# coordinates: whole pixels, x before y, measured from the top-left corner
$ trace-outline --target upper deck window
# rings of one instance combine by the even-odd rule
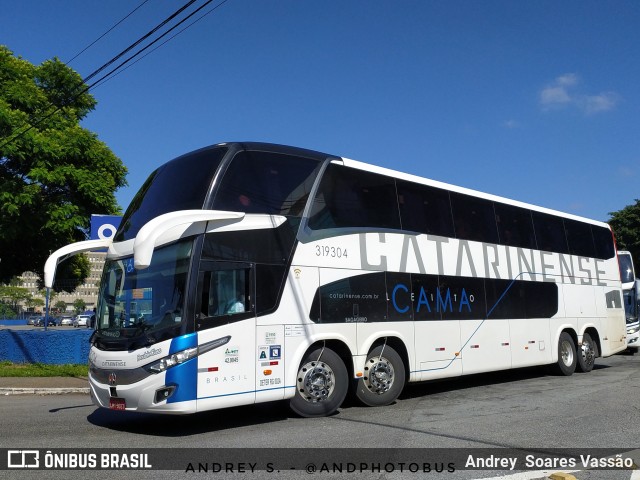
[[[403,229],[406,230],[446,237],[454,237],[453,220],[448,191],[441,189],[404,181],[397,181],[398,199]]]
[[[532,212],[532,216],[534,225],[538,250],[567,254],[569,251],[564,228],[564,223],[562,218],[539,212]]]
[[[592,257],[596,256],[596,250],[591,231],[591,226],[585,223],[567,219],[565,219],[564,222],[569,249],[569,254],[587,257]]]
[[[532,249],[536,249],[536,242],[532,218],[530,210],[506,204],[495,202],[494,207],[499,238],[499,243],[510,246]]]
[[[198,151],[175,159],[161,166],[151,174],[133,199],[126,212],[114,240],[119,242],[135,238],[140,229],[149,221],[158,216],[173,211],[202,208],[208,193],[213,176],[227,150],[225,147],[215,147]]]
[[[217,210],[236,211],[248,213],[274,214],[289,216],[301,216],[303,212],[320,163],[318,160],[279,153],[256,151],[243,151],[238,153],[225,173],[215,198],[213,208]]]
[[[599,226],[592,225],[591,228],[596,249],[596,258],[608,259],[613,257],[615,253],[613,238],[612,232],[608,228]]]
[[[456,237],[460,239],[478,241],[488,243],[498,243],[498,234],[494,209],[491,201],[471,196],[458,193],[451,193],[451,201],[453,213]]]
[[[400,229],[400,218],[394,179],[389,177],[364,171],[341,166],[334,164],[330,164],[324,174],[313,204],[309,221],[309,227],[314,230],[337,228],[349,228]]]

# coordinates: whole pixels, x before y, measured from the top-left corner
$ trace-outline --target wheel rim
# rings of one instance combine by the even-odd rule
[[[365,369],[366,374],[364,378],[364,385],[372,392],[380,395],[385,393],[390,390],[394,382],[395,372],[392,364],[386,358],[382,357],[383,358],[371,358]]]
[[[564,340],[561,344],[561,355],[564,365],[569,366],[573,365],[574,359],[574,355],[571,343],[570,341]]]
[[[335,377],[333,370],[325,362],[309,362],[301,367],[298,376],[297,385],[298,391],[303,399],[310,403],[316,403],[325,401],[332,395],[335,385],[334,379]]]
[[[585,363],[585,364],[589,365],[593,363],[595,359],[595,352],[593,346],[591,342],[584,342],[583,341],[581,350],[582,352],[582,356]]]

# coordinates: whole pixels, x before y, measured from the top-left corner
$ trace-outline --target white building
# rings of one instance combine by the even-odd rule
[[[75,311],[73,305],[76,300],[80,298],[85,302],[87,310],[93,310],[96,306],[99,284],[105,260],[106,252],[89,252],[85,254],[90,262],[90,273],[83,284],[77,287],[73,293],[62,292],[58,293],[53,297],[51,307],[62,300],[67,304],[66,311],[71,312]],[[44,301],[44,293],[38,290],[38,275],[32,272],[24,272],[19,278],[21,282],[20,286],[27,289],[36,298],[42,298]],[[36,311],[44,310],[44,307],[36,307]],[[22,307],[26,309],[26,307],[23,303]]]

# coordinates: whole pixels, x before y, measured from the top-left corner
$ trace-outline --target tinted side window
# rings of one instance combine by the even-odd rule
[[[595,245],[597,258],[606,259],[612,258],[615,254],[613,238],[612,232],[607,228],[592,225],[591,227]]]
[[[460,239],[479,241],[489,243],[498,243],[498,237],[496,225],[496,221],[493,206],[493,202],[486,200],[466,195],[455,193],[451,193],[451,199],[454,221],[456,237]]]
[[[310,310],[310,320],[319,323],[336,323],[381,322],[387,320],[387,309],[385,271],[354,276],[322,285],[317,291]]]
[[[296,225],[290,222],[286,222],[277,229],[263,229],[223,232],[212,232],[205,235],[202,253],[203,258],[215,260],[228,260],[276,264],[285,265],[291,254],[295,240]]]
[[[595,257],[595,246],[592,237],[590,225],[588,224],[572,220],[565,219],[564,222],[570,254],[588,257]]]
[[[318,191],[314,199],[309,221],[309,228],[316,230],[334,228],[360,228],[401,229],[394,179],[381,175],[340,166],[335,164],[330,164],[324,174]]]
[[[213,209],[256,213],[301,216],[305,206],[319,166],[317,160],[276,153],[249,151],[244,151],[237,154],[225,173],[214,201]]]
[[[454,232],[449,196],[449,192],[445,190],[427,186],[404,181],[397,181],[398,199],[403,230],[436,235],[446,237],[454,237]]]
[[[270,312],[276,308],[280,297],[280,292],[282,285],[286,278],[287,269],[285,266],[273,265],[268,265],[256,264],[256,311],[258,315]]]
[[[538,212],[532,212],[537,245],[538,250],[562,253],[568,253],[568,247],[562,218],[556,217]]]
[[[199,287],[198,291],[199,305],[197,306],[198,312],[196,316],[196,328],[200,330],[249,318],[253,316],[253,304],[251,282],[251,267],[220,268],[205,261],[199,274]]]
[[[499,243],[505,245],[523,248],[535,249],[536,245],[532,219],[530,210],[526,209],[504,204],[496,203],[494,205],[499,238]]]

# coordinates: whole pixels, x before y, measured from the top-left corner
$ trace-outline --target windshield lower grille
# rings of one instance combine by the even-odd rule
[[[117,373],[117,385],[128,385],[136,383],[150,375],[148,371],[143,368],[134,368],[136,369],[124,370],[115,370]],[[101,368],[91,364],[90,369],[90,374],[95,381],[102,384],[110,384],[109,375],[115,371],[110,368]]]

